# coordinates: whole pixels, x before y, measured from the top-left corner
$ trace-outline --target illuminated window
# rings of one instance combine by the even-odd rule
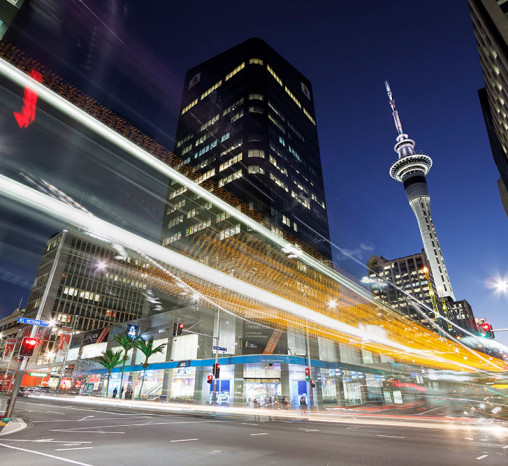
[[[178,224],[183,222],[184,221],[184,217],[183,215],[179,215],[168,222],[168,228],[170,228]]]
[[[209,132],[198,139],[195,143],[195,145],[196,147],[205,141],[210,136]],[[184,153],[183,151],[182,154]]]
[[[190,145],[184,148],[181,153],[182,156],[188,152],[192,149],[192,144],[190,144]]]
[[[225,230],[221,231],[219,239],[222,240],[229,237],[233,236],[240,233],[240,224],[238,224]]]
[[[286,85],[285,88],[285,90],[286,92],[297,105],[300,108],[302,108],[302,106],[298,99],[294,95],[289,89]]]
[[[249,100],[258,100],[262,101],[264,100],[264,96],[263,95],[258,93],[253,93],[255,94],[249,94]]]
[[[283,85],[282,81],[270,66],[267,63],[267,69],[268,71],[281,86]]]
[[[228,132],[224,134],[221,138],[221,143],[227,140],[227,138],[228,140],[230,136],[230,132]]]
[[[231,214],[226,212],[222,212],[222,213],[217,215],[216,218],[216,222],[218,223],[227,219],[231,216]]]
[[[313,117],[309,114],[305,108],[303,108],[303,111],[304,113],[307,117],[313,124],[314,125],[316,125],[316,123]]]
[[[177,148],[179,147],[194,137],[192,136],[194,135],[190,134],[188,135],[179,141],[178,142],[176,146]]]
[[[219,87],[221,86],[222,82],[222,80],[220,80],[201,95],[201,101]]]
[[[248,173],[251,174],[264,174],[264,171],[262,167],[256,166],[249,166],[248,169]]]
[[[282,121],[285,121],[285,119],[282,113],[274,106],[272,102],[268,101],[268,105],[281,120],[282,118]]]
[[[282,216],[282,223],[285,225],[290,226],[291,224],[290,220],[287,216],[283,215]]]
[[[202,131],[206,129],[210,126],[217,122],[219,118],[219,114],[218,114],[211,119],[205,123],[200,127],[200,131]]]
[[[285,183],[280,180],[271,173],[270,174],[270,179],[275,182],[275,184],[283,189],[287,192],[289,192],[288,189],[288,188]]]
[[[170,214],[176,211],[177,210],[179,210],[185,206],[186,201],[187,200],[183,199],[182,200],[173,205],[167,209],[167,214]]]
[[[240,99],[232,105],[224,110],[223,112],[223,116],[227,115],[227,114],[236,109],[239,105],[243,104],[244,100],[242,97],[241,99]]]
[[[208,227],[211,226],[211,220],[207,220],[207,221],[199,223],[198,223],[187,228],[186,229],[185,236],[187,236],[191,235]]]
[[[279,143],[285,147],[286,145],[284,138],[283,139],[280,135],[279,138]]]
[[[224,170],[230,167],[234,164],[242,160],[242,153],[239,154],[233,157],[227,161],[223,163],[219,166],[219,172]]]
[[[243,175],[242,170],[240,170],[226,177],[219,180],[218,185],[220,187],[221,187],[233,181],[242,177]]]
[[[186,192],[187,190],[187,188],[185,187],[181,187],[181,188],[169,194],[168,199],[170,200]]]
[[[265,152],[262,150],[249,150],[248,153],[248,157],[252,157],[265,158]]]
[[[199,176],[195,181],[195,183],[200,184],[206,180],[210,178],[215,175],[215,168],[214,168]]]
[[[262,108],[258,106],[250,106],[248,110],[250,114],[251,113],[254,113],[263,114],[264,112],[263,108]]]
[[[232,77],[240,71],[245,67],[245,62],[243,62],[225,77],[225,81],[229,80]]]
[[[187,112],[187,111],[198,103],[198,99],[195,99],[195,100],[185,107],[184,108],[181,113],[182,115]]]
[[[286,133],[285,128],[281,125],[283,124],[279,123],[269,112],[268,116],[269,120],[276,125],[278,129],[284,134]]]
[[[288,147],[288,151],[292,154],[297,158],[297,160],[301,162],[302,161],[300,156],[289,144]]]
[[[263,60],[256,58],[252,58],[249,60],[249,64],[254,64],[263,65]]]
[[[231,123],[235,122],[236,121],[242,117],[244,116],[244,112],[242,109],[241,111],[231,117]]]
[[[217,146],[217,142],[216,140],[201,148],[199,152],[195,153],[194,156],[195,159],[201,156],[210,150],[216,147]]]

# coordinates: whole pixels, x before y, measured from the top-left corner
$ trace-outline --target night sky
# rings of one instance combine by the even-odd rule
[[[215,1],[169,2],[161,0],[148,2],[114,2],[114,12],[94,10],[95,24],[103,29],[105,44],[87,67],[72,57],[79,44],[67,42],[63,53],[54,49],[43,61],[62,74],[74,74],[76,84],[127,115],[135,115],[144,127],[172,148],[185,70],[250,37],[261,37],[312,81],[332,241],[338,247],[334,253],[339,267],[360,278],[365,272],[356,262],[345,258],[338,248],[348,251],[364,264],[372,253],[391,259],[419,252],[423,247],[415,219],[401,185],[389,177],[388,169],[397,156],[393,149],[396,134],[383,82],[389,79],[405,131],[416,141],[416,148],[433,157],[434,165],[427,177],[434,221],[456,297],[469,300],[477,317],[485,317],[497,328],[508,328],[508,296],[497,295],[485,286],[489,277],[508,276],[507,219],[500,201],[497,186],[498,175],[490,149],[477,94],[483,80],[466,0],[431,0],[423,2],[388,0],[287,1]],[[22,295],[26,301],[38,262],[32,266],[0,271],[1,310],[5,315],[15,309]],[[63,32],[58,15],[34,17],[20,46],[29,49],[46,28]],[[108,81],[113,68],[128,75],[130,79]],[[87,16],[78,17],[72,30],[87,22]],[[498,334],[497,341],[508,344],[508,332]],[[144,89],[144,96],[132,91],[132,86]]]

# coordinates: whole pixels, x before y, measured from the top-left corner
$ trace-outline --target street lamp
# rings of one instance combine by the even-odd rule
[[[334,299],[330,299],[328,303],[328,308],[331,309],[332,309],[336,308],[337,304],[337,301]]]
[[[107,266],[106,262],[101,260],[102,261],[97,262],[96,266],[98,270],[102,270],[101,271],[105,270]]]

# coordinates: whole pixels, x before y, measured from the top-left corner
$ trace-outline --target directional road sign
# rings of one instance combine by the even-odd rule
[[[19,323],[38,326],[47,327],[51,324],[47,321],[38,320],[34,319],[30,319],[22,317],[18,317],[17,322],[18,323]]]

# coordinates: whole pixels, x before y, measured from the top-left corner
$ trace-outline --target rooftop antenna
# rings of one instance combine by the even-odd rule
[[[398,112],[396,108],[395,101],[393,98],[393,95],[389,84],[388,81],[385,81],[385,86],[388,96],[396,128],[399,136],[403,134],[404,134]]]

